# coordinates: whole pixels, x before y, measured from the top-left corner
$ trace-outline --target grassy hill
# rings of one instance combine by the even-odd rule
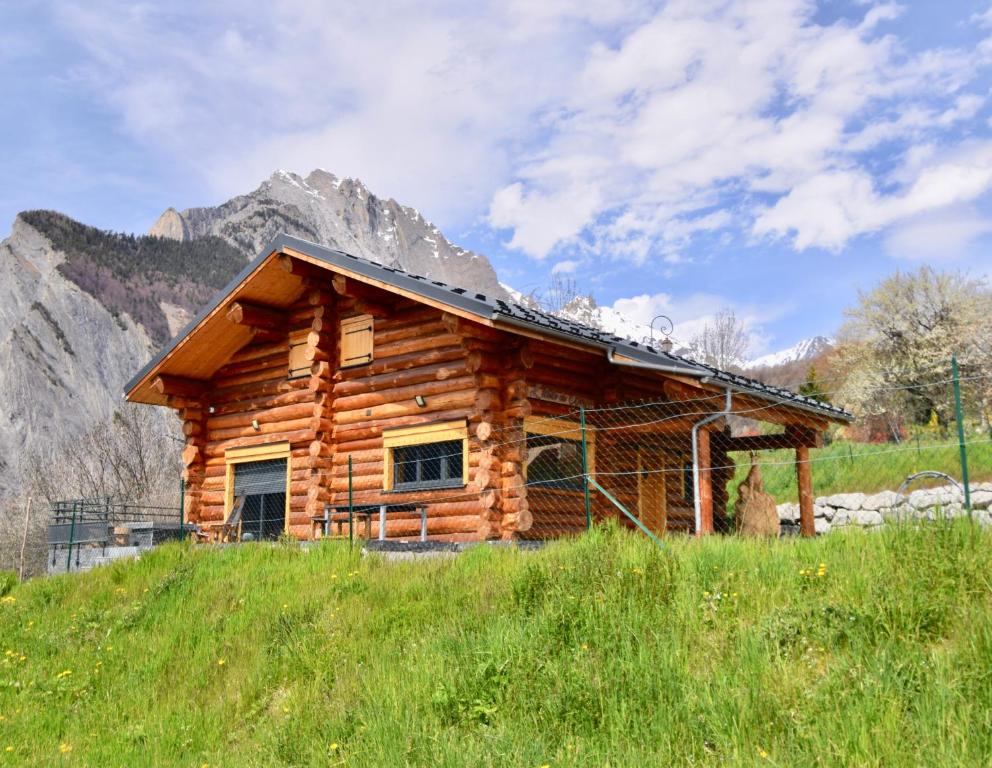
[[[302,765],[394,766],[899,765],[988,765],[992,754],[992,538],[962,522],[868,534],[856,531],[812,541],[677,540],[664,552],[640,537],[610,528],[533,553],[481,546],[453,560],[388,565],[332,542],[306,551],[289,545],[251,545],[217,550],[176,545],[88,574],[38,580],[11,589],[0,601],[0,764],[241,766]]]

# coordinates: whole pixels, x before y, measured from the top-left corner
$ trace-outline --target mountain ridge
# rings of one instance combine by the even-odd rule
[[[491,264],[485,257],[454,245],[416,210],[375,196],[358,180],[341,180],[326,171],[316,171],[305,178],[279,170],[255,190],[214,207],[165,210],[146,235],[117,234],[93,228],[54,211],[26,211],[15,217],[9,236],[0,242],[0,498],[16,489],[24,460],[55,443],[68,444],[98,423],[107,423],[121,403],[120,391],[133,374],[281,230],[412,272],[504,297]],[[163,434],[176,425],[162,415]]]
[[[281,232],[299,237],[367,259],[500,298],[506,297],[493,268],[485,256],[453,244],[415,208],[401,205],[391,198],[380,198],[368,189],[361,180],[338,177],[324,169],[316,169],[305,177],[285,170],[278,170],[251,192],[234,198],[218,206],[191,208],[180,211],[169,207],[151,227],[148,234],[189,240],[206,236],[219,237],[252,258]]]

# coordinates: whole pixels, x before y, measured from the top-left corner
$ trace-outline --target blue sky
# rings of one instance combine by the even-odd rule
[[[0,0],[0,95],[5,108],[0,128],[0,229],[24,208],[55,208],[96,227],[144,232],[164,208],[216,204],[255,187],[278,167],[304,174],[317,167],[360,178],[376,193],[418,208],[456,242],[489,255],[504,281],[524,290],[542,286],[553,271],[568,275],[608,304],[644,323],[660,311],[671,315],[682,340],[721,307],[732,307],[752,328],[754,355],[836,328],[858,293],[893,271],[928,264],[987,276],[992,270],[992,104],[992,13],[988,2],[859,2],[788,0],[740,3],[703,0],[654,4],[625,0],[362,4],[296,0],[278,3],[224,0],[210,3],[48,2]]]

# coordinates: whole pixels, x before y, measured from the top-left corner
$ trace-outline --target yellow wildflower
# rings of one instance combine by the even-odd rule
[[[73,748],[70,744],[66,743],[61,743],[59,747],[59,751],[63,754],[67,754],[71,752]]]
[[[8,745],[5,749],[6,752],[12,752],[14,751],[14,747],[12,745]]]
[[[337,742],[334,742],[330,744],[329,748],[332,752],[338,750],[339,746]]]
[[[222,658],[217,661],[218,666],[224,666],[226,663],[226,659]]]
[[[16,598],[12,595],[5,595],[0,601],[4,603],[11,604],[16,602]]]
[[[760,758],[765,759],[767,759],[769,756],[768,752],[762,748],[758,746],[757,751],[757,752]]]

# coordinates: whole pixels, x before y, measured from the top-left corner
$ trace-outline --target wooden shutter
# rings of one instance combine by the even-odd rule
[[[341,368],[369,363],[373,360],[373,319],[371,315],[361,315],[354,317],[348,318],[341,321],[341,351],[340,362]]]
[[[291,344],[289,351],[289,378],[295,378],[309,375],[311,370],[311,363],[304,356],[307,345],[306,339]]]

